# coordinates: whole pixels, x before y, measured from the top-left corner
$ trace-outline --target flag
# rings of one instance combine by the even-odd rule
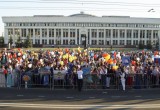
[[[154,63],[156,64],[160,64],[160,58],[154,58]]]
[[[128,66],[130,64],[131,60],[129,56],[126,56],[122,57],[122,63],[124,66]]]

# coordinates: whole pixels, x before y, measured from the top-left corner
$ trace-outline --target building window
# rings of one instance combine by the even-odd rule
[[[56,37],[59,37],[57,38],[61,37],[61,29],[56,29]]]
[[[97,29],[91,29],[91,32],[92,38],[96,38],[97,36]]]
[[[154,30],[153,33],[153,38],[156,39],[158,38],[158,30]]]
[[[47,37],[47,29],[42,29],[42,37]]]
[[[131,40],[127,40],[126,44],[129,45],[131,45]]]
[[[124,40],[120,40],[120,45],[124,45],[125,40],[124,42]]]
[[[132,34],[132,30],[127,30],[127,38],[131,38]]]
[[[49,37],[54,37],[54,29],[49,29]]]
[[[140,38],[145,38],[145,30],[140,30]]]
[[[99,40],[99,45],[104,45],[104,40]]]
[[[99,38],[104,38],[104,30],[102,29],[100,29],[98,30],[99,34]]]
[[[113,40],[113,45],[118,45],[118,40]]]
[[[13,29],[8,29],[8,34],[9,38],[11,36],[13,36]]]
[[[77,30],[73,29],[70,29],[70,37],[75,37],[75,31]]]
[[[42,39],[42,44],[46,44],[45,45],[47,44],[47,40],[46,39]]]
[[[50,45],[53,45],[54,44],[54,40],[52,39],[50,39],[49,42]]]
[[[97,40],[92,40],[92,45],[97,45]]]
[[[27,36],[26,31],[26,29],[21,29],[21,35],[22,37],[26,37]]]
[[[28,36],[33,37],[33,29],[28,29]]]
[[[68,29],[63,29],[63,37],[68,37]]]
[[[106,29],[106,38],[110,38],[111,34],[111,30],[110,29]]]
[[[120,38],[124,38],[125,36],[125,31],[126,30],[122,29],[120,31]]]
[[[113,38],[118,38],[118,29],[113,29]]]
[[[138,38],[138,30],[134,30],[133,33],[133,38]]]
[[[35,29],[35,37],[40,37],[40,29]]]
[[[40,44],[40,40],[39,39],[35,39],[35,44]]]
[[[147,38],[151,38],[151,30],[147,30]]]

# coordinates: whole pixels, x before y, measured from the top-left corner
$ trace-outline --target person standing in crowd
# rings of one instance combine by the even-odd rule
[[[3,67],[2,67],[4,75],[5,75],[5,87],[7,87],[7,80],[8,68],[9,67],[5,66]]]
[[[78,78],[77,82],[78,86],[78,91],[81,92],[83,85],[83,72],[81,67],[80,66],[79,64],[78,67],[78,72],[77,70]]]
[[[125,90],[125,73],[123,68],[119,68],[118,71],[120,75],[122,87],[124,92]]]

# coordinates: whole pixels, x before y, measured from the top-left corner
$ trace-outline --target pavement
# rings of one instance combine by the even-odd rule
[[[134,90],[128,90],[124,91],[120,90],[83,90],[81,93],[76,90],[67,89],[63,90],[52,90],[45,88],[47,89],[27,89],[7,88],[0,88],[0,110],[22,110],[20,109],[26,110],[30,109],[31,110],[39,110],[43,109],[48,110],[53,109],[58,110],[56,109],[63,110],[70,110],[79,109],[88,110],[93,109],[91,110],[108,109],[112,109],[121,110],[128,109],[132,110],[136,109],[160,109],[160,89],[146,89],[140,90],[142,89]]]

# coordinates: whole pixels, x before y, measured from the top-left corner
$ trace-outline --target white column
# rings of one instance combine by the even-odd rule
[[[131,45],[133,45],[133,28],[131,31]]]
[[[61,45],[63,45],[63,29],[61,27],[61,37],[60,35],[61,41]]]
[[[4,43],[7,44],[8,44],[8,42],[10,38],[8,36],[8,29],[6,27],[4,30]],[[12,38],[13,40],[13,37]]]
[[[120,30],[118,28],[118,45],[120,45]]]
[[[105,42],[106,37],[105,39],[106,35],[105,29],[103,29],[104,34],[103,38],[104,37],[103,41],[104,39],[104,45],[106,45]]]
[[[127,43],[127,30],[125,28],[125,40],[124,45],[128,44]]]
[[[49,29],[47,27],[47,44],[49,44]]]
[[[110,45],[113,45],[113,29],[111,29],[111,33],[110,40]]]
[[[75,45],[77,45],[77,29],[75,29]]]
[[[138,31],[138,42],[139,40],[138,45],[140,42],[140,28]]]
[[[92,35],[91,36],[92,31],[91,33],[92,29],[90,29],[90,33],[89,40],[89,45],[91,45]]]
[[[147,43],[148,38],[147,37],[147,30],[145,30],[145,34],[144,39],[145,42],[144,45],[148,44]]]
[[[153,30],[151,30],[151,45],[153,42]]]
[[[97,28],[97,45],[99,45],[99,30]]]
[[[42,28],[40,28],[40,44],[42,44]]]
[[[33,44],[35,44],[35,28],[33,28]]]
[[[68,42],[70,46],[70,27],[68,30]]]
[[[79,28],[79,45],[81,45],[81,32]]]
[[[56,43],[56,28],[54,28],[54,46]]]
[[[158,39],[159,41],[158,42],[160,43],[160,30],[158,30]],[[160,44],[159,45],[159,51],[160,49]]]
[[[15,29],[13,28],[12,27],[13,31],[13,38],[12,36],[13,40],[13,44],[17,43],[16,42]]]

